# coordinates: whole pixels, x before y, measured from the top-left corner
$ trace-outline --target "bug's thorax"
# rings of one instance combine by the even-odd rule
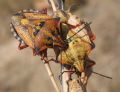
[[[66,47],[65,46],[65,43],[62,39],[59,33],[59,20],[57,19],[51,19],[53,20],[49,20],[45,21],[44,25],[40,30],[36,36],[35,39],[35,47],[42,49],[40,48],[45,47],[45,49],[49,48],[53,48],[55,46],[62,48]]]

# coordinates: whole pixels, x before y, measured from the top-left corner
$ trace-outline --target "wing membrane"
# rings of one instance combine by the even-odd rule
[[[34,48],[34,43],[33,39],[29,33],[29,29],[28,31],[29,28],[22,25],[21,24],[21,18],[18,16],[13,16],[12,19],[12,23],[14,27],[15,28],[18,35],[19,37],[20,35],[20,37],[29,47]]]

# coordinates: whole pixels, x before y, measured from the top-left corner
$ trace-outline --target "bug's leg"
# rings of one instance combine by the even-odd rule
[[[47,48],[48,47],[44,46],[41,48],[42,47],[38,47],[35,46],[34,50],[33,48],[33,54],[36,55],[40,55],[42,61],[43,60],[45,59],[43,58],[47,58]]]
[[[45,49],[44,51],[43,49],[41,56],[41,60],[44,60],[45,62],[46,63],[50,63],[48,62],[55,60],[53,59],[48,60],[47,53],[47,49]]]
[[[23,45],[20,41],[18,48],[20,50],[21,50],[28,47],[28,45],[24,44]]]
[[[70,80],[72,80],[72,73],[73,75],[76,71],[72,69],[74,68],[70,68],[68,73],[69,79]]]
[[[89,64],[88,68],[91,67],[96,64],[94,61],[89,59]]]
[[[96,61],[91,60],[87,55],[86,60],[86,68],[90,68],[97,63],[94,62]]]
[[[76,71],[65,71],[63,72],[59,75],[59,79],[62,84],[62,76],[64,73],[68,73],[69,79],[67,82],[67,85],[71,79],[72,81],[72,76],[71,78],[72,74]]]
[[[47,49],[40,51],[41,52],[40,57],[41,55],[41,60],[44,60],[46,63],[48,59],[47,58]]]
[[[52,58],[48,60],[48,62],[52,61],[56,62],[57,61],[53,58]]]
[[[71,79],[72,81],[72,74],[75,73],[75,70],[71,69],[68,69],[68,71],[65,71],[61,72],[60,76],[59,74],[59,80],[62,81],[62,76],[64,73],[68,73],[69,79],[67,82],[68,83]]]
[[[60,53],[60,51],[59,47],[55,46],[54,45],[54,49],[53,47],[56,57],[56,58],[55,62],[58,63],[58,57]]]

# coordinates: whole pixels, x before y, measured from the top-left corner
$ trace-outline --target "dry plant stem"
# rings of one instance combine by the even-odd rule
[[[57,9],[53,0],[49,0],[52,6],[54,12],[58,10]]]
[[[62,75],[62,84],[63,92],[68,92],[69,87],[68,86],[69,77],[68,72],[65,72],[63,71],[68,71],[63,65],[62,67],[62,72],[64,72],[64,73]]]
[[[44,63],[46,69],[51,80],[56,91],[56,92],[60,92],[59,88],[55,80],[54,75],[49,64],[50,63]]]
[[[56,92],[60,92],[59,88],[55,80],[53,73],[49,64],[50,63],[44,63],[48,73],[53,84],[56,90]],[[57,10],[56,5],[55,7],[55,2],[53,0],[49,0],[51,4],[53,11],[56,12]]]
[[[87,92],[86,88],[87,87],[80,82],[79,84],[77,79],[74,79],[70,81],[69,84],[69,92]]]
[[[68,87],[68,84],[67,83],[69,79],[68,73],[65,73],[62,75],[62,82],[63,83],[62,86],[63,86],[63,92],[68,92],[69,91],[69,92],[86,92],[86,88],[81,85],[77,82],[77,79],[76,82],[74,83],[74,80],[72,80]],[[60,92],[58,87],[56,83],[53,75],[49,65],[48,63],[45,63],[45,66],[47,70],[52,82],[53,82],[53,84],[57,92]],[[55,6],[55,2],[53,0],[49,0],[51,4],[52,8],[54,12],[54,14],[57,10],[56,6]],[[66,69],[64,67],[62,68],[62,72],[66,71]],[[79,90],[80,88],[81,90]],[[75,83],[77,83],[75,84]],[[72,86],[72,85],[74,85]],[[70,87],[69,87],[70,86]]]
[[[68,71],[63,65],[62,68],[62,72],[64,72],[63,75],[62,76],[62,82],[63,92],[87,92],[86,87],[86,86],[81,83],[83,82],[78,82],[78,79],[69,80],[69,77],[68,72],[65,72],[63,71]]]

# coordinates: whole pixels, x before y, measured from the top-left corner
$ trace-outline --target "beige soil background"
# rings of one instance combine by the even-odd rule
[[[45,68],[39,57],[33,57],[32,52],[29,48],[24,50],[20,51],[17,49],[18,43],[13,37],[10,32],[9,26],[11,17],[14,12],[21,9],[27,9],[35,7],[35,2],[39,0],[0,0],[0,92],[55,92],[51,82],[48,76]],[[91,27],[97,38],[95,42],[96,46],[96,47],[91,54],[91,58],[96,61],[96,65],[94,67],[94,71],[113,77],[113,79],[111,80],[98,76],[93,74],[90,78],[88,84],[88,92],[120,92],[120,0],[86,0],[86,5],[81,9],[78,8],[76,12],[77,14],[82,16],[86,21],[91,21],[93,22],[91,26]],[[59,73],[60,75],[60,65],[51,62],[53,71],[54,71],[56,79],[60,85],[58,78]],[[75,1],[79,2],[81,1],[77,0]],[[67,5],[74,3],[72,2]]]

